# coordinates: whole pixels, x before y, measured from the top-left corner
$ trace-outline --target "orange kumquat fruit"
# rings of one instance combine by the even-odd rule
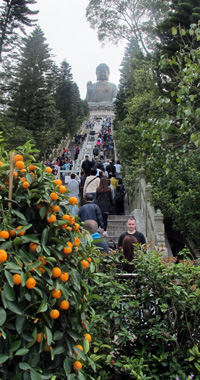
[[[28,289],[33,289],[35,287],[36,283],[35,279],[31,277],[27,279],[26,284],[25,284]]]
[[[91,340],[91,335],[87,333],[83,335],[85,336],[85,337],[88,341],[89,343]]]
[[[51,292],[52,297],[58,299],[61,297],[62,293],[60,289],[58,290],[57,290],[54,288]]]
[[[80,371],[78,370],[82,369],[82,363],[79,361],[75,361],[73,364],[73,370],[76,371]]]
[[[62,273],[61,272],[60,279],[63,283],[64,282],[68,281],[69,277],[69,274],[66,272]]]
[[[7,231],[2,230],[4,231],[0,231],[0,238],[5,239],[5,240],[9,238],[9,232]]]
[[[52,169],[50,167],[46,167],[45,171],[48,173],[52,173]]]
[[[50,223],[54,223],[56,220],[56,216],[54,214],[50,214],[52,215],[48,218],[47,219],[48,222]]]
[[[6,261],[7,259],[7,254],[5,250],[0,250],[0,263],[2,263]]]
[[[25,166],[24,162],[21,160],[17,161],[15,163],[16,168],[20,170],[24,168]]]
[[[19,274],[14,274],[13,277],[14,285],[17,285],[21,284],[21,275]]]
[[[53,319],[57,319],[59,317],[60,313],[57,309],[53,309],[50,313],[50,317]]]
[[[56,200],[58,199],[58,194],[54,192],[53,192],[49,194],[51,195],[50,196],[51,200],[55,201]]]
[[[59,192],[62,194],[65,194],[67,190],[66,187],[61,185],[59,188]]]
[[[13,159],[15,163],[18,161],[23,161],[23,156],[21,154],[17,154],[13,157],[15,158]]]
[[[78,199],[75,197],[70,197],[68,201],[70,205],[71,204],[77,205],[78,203]]]
[[[69,302],[66,300],[62,300],[64,301],[61,301],[59,305],[60,309],[64,310],[68,310],[69,308]]]
[[[61,269],[58,267],[54,267],[52,270],[52,277],[56,278],[60,277],[61,273]]]

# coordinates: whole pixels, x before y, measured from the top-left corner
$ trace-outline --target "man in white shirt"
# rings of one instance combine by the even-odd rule
[[[114,165],[116,169],[116,173],[120,173],[121,169],[121,165],[119,160],[116,161],[118,162]]]

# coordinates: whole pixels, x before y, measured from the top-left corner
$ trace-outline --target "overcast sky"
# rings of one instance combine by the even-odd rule
[[[58,66],[64,58],[69,63],[72,69],[73,79],[79,87],[81,98],[85,99],[87,89],[86,85],[89,80],[96,83],[96,67],[101,63],[106,63],[110,69],[110,74],[109,81],[115,83],[118,87],[120,75],[119,69],[124,53],[125,44],[121,44],[117,47],[109,43],[103,48],[97,38],[97,31],[90,28],[89,22],[86,21],[85,13],[89,0],[37,0],[37,4],[34,5],[34,9],[39,9],[38,19],[38,23],[43,31],[47,40],[48,45],[52,50],[53,58]]]

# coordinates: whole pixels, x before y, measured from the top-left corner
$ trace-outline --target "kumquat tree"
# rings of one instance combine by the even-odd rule
[[[33,155],[36,151],[30,141],[18,148],[18,152],[6,153],[1,141],[0,153],[0,289],[0,378],[12,380],[76,379],[85,380],[85,366],[95,366],[89,356],[91,336],[89,332],[90,327],[87,312],[88,279],[89,273],[94,271],[94,264],[90,256],[93,248],[84,246],[79,224],[75,217],[69,214],[68,204],[74,204],[76,199],[67,197],[67,190],[60,180],[56,179],[49,168],[41,164],[34,163]],[[90,376],[86,378],[94,379]]]

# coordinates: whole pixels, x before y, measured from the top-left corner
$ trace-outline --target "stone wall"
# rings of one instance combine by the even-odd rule
[[[129,206],[131,211],[134,215],[134,210],[140,209],[143,217],[146,230],[145,233],[147,240],[153,243],[157,247],[162,250],[163,253],[169,256],[173,256],[166,236],[165,231],[163,220],[163,215],[160,210],[156,210],[151,204],[151,191],[152,187],[150,183],[146,184],[145,173],[144,168],[140,168],[140,175],[135,181],[135,191],[133,196],[129,198]]]

